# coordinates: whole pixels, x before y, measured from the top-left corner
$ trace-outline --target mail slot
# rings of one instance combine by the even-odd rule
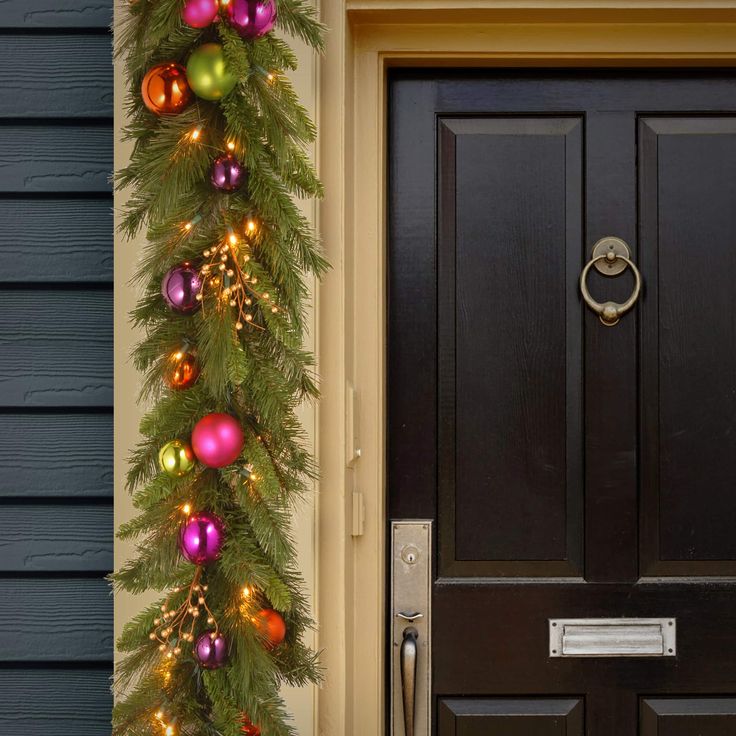
[[[549,635],[550,657],[674,657],[676,653],[676,620],[672,618],[650,619],[630,618],[594,619],[550,619],[549,624]]]

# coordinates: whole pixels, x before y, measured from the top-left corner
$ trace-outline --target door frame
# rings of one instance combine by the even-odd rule
[[[386,349],[387,71],[395,67],[725,67],[736,67],[736,0],[331,0],[323,3],[322,16],[329,28],[327,56],[321,68],[319,125],[321,132],[319,164],[327,195],[318,220],[332,269],[315,295],[318,313],[318,364],[322,385],[317,444],[321,475],[318,509],[318,636],[326,672],[326,686],[319,691],[319,733],[379,736],[385,727],[386,559]]]

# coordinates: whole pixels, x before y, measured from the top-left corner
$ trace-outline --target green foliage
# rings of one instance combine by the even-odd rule
[[[263,736],[286,736],[295,733],[278,693],[282,684],[303,685],[321,679],[317,656],[303,644],[303,635],[311,625],[290,530],[290,515],[316,473],[295,413],[300,403],[317,397],[312,355],[302,349],[307,275],[319,276],[328,268],[311,228],[294,199],[322,196],[322,188],[305,149],[317,133],[285,73],[296,68],[297,59],[286,41],[272,34],[246,42],[224,21],[202,30],[189,29],[181,21],[182,0],[135,0],[116,35],[116,53],[125,58],[129,90],[127,139],[134,143],[130,163],[116,175],[116,185],[128,193],[120,230],[130,238],[145,230],[146,241],[135,278],[143,293],[130,319],[145,335],[133,353],[134,366],[143,374],[139,399],[151,402],[141,424],[142,441],[131,451],[128,483],[138,515],[119,529],[118,537],[136,542],[138,554],[111,576],[115,588],[129,592],[162,591],[163,598],[126,624],[117,646],[124,655],[116,670],[117,701],[113,731],[116,736],[140,736],[161,733],[162,723],[173,725],[174,733],[186,736],[240,736],[243,713],[260,726]],[[218,103],[196,100],[179,115],[156,117],[145,108],[139,92],[143,76],[155,64],[171,60],[184,64],[194,47],[210,41],[222,42],[228,66],[240,79],[234,91]],[[197,582],[207,586],[206,603],[230,644],[228,665],[213,672],[200,668],[186,639],[172,639],[182,653],[168,660],[150,637],[163,613],[187,601],[189,587]],[[239,419],[247,441],[235,464],[219,470],[198,466],[190,475],[173,480],[159,471],[157,456],[162,445],[175,438],[187,440],[200,417],[217,410]],[[189,317],[172,313],[159,295],[162,276],[184,260],[202,267],[226,244],[246,275],[250,298],[245,325],[240,304],[233,308],[220,291],[238,279],[216,269],[207,276],[202,309]],[[186,506],[218,514],[226,524],[226,542],[219,561],[199,571],[178,554],[179,532]],[[279,29],[321,51],[324,31],[312,6],[301,0],[278,0]],[[232,149],[248,170],[248,185],[231,195],[214,190],[208,179],[213,158]],[[169,355],[183,348],[195,350],[202,370],[196,385],[184,391],[171,391],[164,381]],[[267,647],[256,618],[260,609],[275,608],[287,623],[286,641],[274,649]],[[195,636],[208,629],[204,619],[195,621]]]

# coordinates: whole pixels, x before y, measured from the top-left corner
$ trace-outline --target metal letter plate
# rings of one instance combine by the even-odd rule
[[[405,628],[412,625],[418,632],[418,640],[415,721],[415,736],[431,736],[431,578],[432,520],[402,521],[391,522],[391,624],[392,646],[391,679],[391,736],[405,736],[399,654]],[[422,614],[411,622],[401,618],[398,614],[415,614]]]
[[[550,619],[549,624],[549,637],[550,657],[676,657],[676,618],[622,618],[600,619],[590,619]]]

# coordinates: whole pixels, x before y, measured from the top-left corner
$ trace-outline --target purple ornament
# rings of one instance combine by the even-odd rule
[[[213,514],[204,512],[192,515],[181,528],[179,543],[180,552],[187,560],[197,565],[210,564],[219,558],[224,541],[224,525],[221,519]]]
[[[204,28],[210,25],[214,21],[217,16],[219,8],[218,0],[186,0],[182,10],[182,20],[188,25],[194,28]]]
[[[225,8],[228,21],[242,37],[253,39],[264,35],[273,29],[277,16],[276,0],[231,0]]]
[[[194,652],[196,658],[202,667],[209,669],[216,669],[221,667],[226,663],[228,656],[228,650],[227,641],[222,634],[218,634],[214,631],[207,631],[200,636],[195,643]]]
[[[196,296],[201,293],[202,283],[198,270],[189,263],[185,262],[169,270],[162,281],[161,293],[168,306],[177,313],[186,314],[194,311],[201,305]]]
[[[245,169],[233,154],[227,154],[218,157],[213,162],[211,172],[211,181],[214,187],[219,190],[229,192],[237,190],[243,183],[246,177]]]

